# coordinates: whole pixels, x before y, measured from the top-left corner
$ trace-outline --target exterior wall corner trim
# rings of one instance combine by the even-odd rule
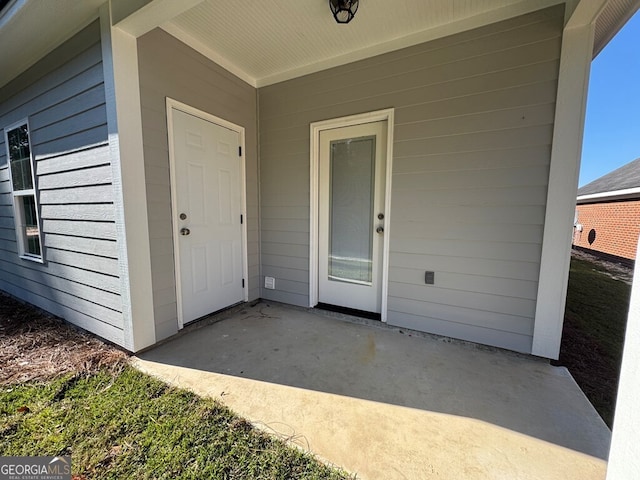
[[[113,182],[118,255],[123,304],[124,336],[124,347],[134,352],[156,343],[151,280],[150,247],[147,217],[147,207],[143,156],[141,111],[136,38],[113,26],[108,3],[102,7],[100,17],[109,145]]]

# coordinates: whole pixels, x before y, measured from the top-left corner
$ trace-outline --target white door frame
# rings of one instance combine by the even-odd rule
[[[180,253],[178,248],[179,236],[176,193],[177,189],[173,134],[173,109],[178,110],[239,133],[241,152],[240,158],[241,164],[240,180],[241,184],[241,210],[244,220],[241,225],[243,276],[245,280],[244,295],[244,301],[248,302],[248,270],[247,237],[246,192],[245,128],[175,100],[167,97],[166,102],[170,172],[172,219],[172,228],[176,289],[178,329],[182,329],[184,325],[182,302]]]
[[[389,253],[391,197],[393,147],[394,108],[382,110],[316,122],[310,123],[310,226],[309,281],[309,306],[313,307],[318,303],[319,291],[318,271],[319,267],[318,239],[319,227],[319,163],[320,131],[387,120],[387,137],[385,195],[385,233],[383,245],[383,250],[381,292],[381,320],[385,323],[387,319],[388,275]]]

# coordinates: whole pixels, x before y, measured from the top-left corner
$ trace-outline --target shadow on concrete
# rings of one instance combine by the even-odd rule
[[[610,437],[609,430],[566,370],[539,359],[465,343],[450,341],[383,326],[364,325],[312,311],[265,302],[243,307],[228,318],[190,331],[139,356],[143,360],[232,376],[423,410],[471,418],[483,421],[601,459],[607,459]]]

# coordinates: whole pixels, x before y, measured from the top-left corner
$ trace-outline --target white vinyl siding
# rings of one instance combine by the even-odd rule
[[[391,324],[530,353],[531,349],[548,177],[563,22],[562,5],[422,44],[263,88],[258,91],[260,138],[262,275],[276,277],[276,290],[262,290],[262,297],[303,306],[308,306],[309,230],[309,124],[316,121],[393,107],[395,111],[391,205],[388,320]],[[424,285],[425,271],[435,271],[435,285]]]
[[[0,136],[0,289],[48,311],[120,345],[124,344],[122,310],[114,217],[113,194],[107,131],[99,23],[94,22],[45,57],[28,70],[0,89],[0,126],[7,126],[28,117],[39,208],[44,264],[19,260],[11,202],[11,191],[3,130]]]
[[[246,192],[247,220],[248,278],[245,283],[250,301],[260,297],[259,277],[258,181],[256,99],[256,89],[252,87],[162,30],[156,29],[138,39],[138,50],[148,216],[151,247],[152,286],[153,291],[156,338],[160,340],[177,332],[177,315],[176,288],[172,231],[171,198],[166,111],[166,97],[171,98],[245,128]]]

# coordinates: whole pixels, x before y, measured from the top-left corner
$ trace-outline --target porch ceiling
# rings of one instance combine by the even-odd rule
[[[398,2],[383,0],[362,0],[355,19],[347,25],[338,25],[331,16],[327,0],[272,0],[268,1],[238,0],[232,3],[215,0],[189,0],[198,5],[159,25],[165,30],[254,86],[259,87],[423,42],[564,2],[566,0],[405,0]],[[99,9],[107,0],[11,0],[0,14],[0,88],[99,16]],[[594,54],[598,53],[640,6],[640,0],[597,0],[604,3],[596,25]],[[133,4],[145,8],[154,4],[166,9],[166,0],[137,0]],[[567,3],[573,6],[590,0],[572,0]]]
[[[161,26],[167,31],[255,86],[263,86],[418,43],[559,3],[561,0],[405,0],[401,2],[383,0],[363,0],[353,21],[346,25],[337,25],[330,13],[327,0],[310,0],[294,2],[287,0],[272,0],[268,2],[241,0],[232,3],[206,0]]]

